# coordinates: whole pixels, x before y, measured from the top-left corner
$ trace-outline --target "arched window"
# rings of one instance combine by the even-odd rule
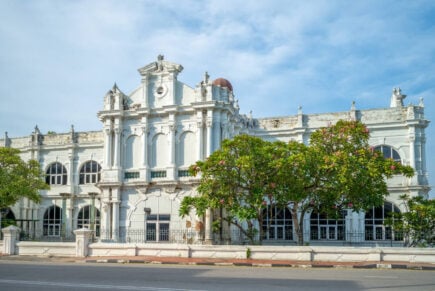
[[[80,229],[85,227],[90,229],[92,226],[92,220],[91,205],[84,206],[86,207],[81,208],[78,214],[77,224],[77,228]],[[94,223],[94,229],[96,232],[96,236],[99,236],[100,232],[100,211],[96,208],[94,206],[94,220],[93,225]]]
[[[383,154],[384,158],[391,159],[392,159],[395,161],[400,163],[401,162],[401,158],[399,154],[396,150],[389,146],[385,145],[375,146],[374,150],[381,152]]]
[[[333,218],[324,213],[320,213],[316,211],[312,212],[310,220],[310,234],[311,240],[344,240],[345,234],[345,220],[346,210],[343,210],[338,218]]]
[[[263,232],[263,239],[268,240],[293,240],[293,227],[291,214],[288,208],[281,208],[274,206],[269,206],[263,210],[263,226],[262,224]]]
[[[66,169],[61,163],[57,162],[53,163],[47,168],[46,173],[46,183],[50,185],[66,185],[67,183],[67,173]]]
[[[62,223],[62,210],[60,207],[56,206],[51,206],[46,210],[44,214],[43,225],[43,235],[46,236],[60,236]]]
[[[79,180],[79,184],[93,184],[99,182],[101,178],[101,167],[97,162],[93,161],[89,161],[82,165],[82,166],[80,170]]]
[[[399,208],[390,202],[384,202],[384,205],[377,207],[372,208],[365,213],[365,239],[370,241],[375,240],[394,240],[399,241],[403,239],[402,235],[393,233],[391,227],[384,225],[385,219],[391,216],[391,212],[400,213]]]

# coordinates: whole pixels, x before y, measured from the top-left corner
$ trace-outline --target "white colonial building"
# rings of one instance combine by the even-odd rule
[[[342,219],[332,220],[319,213],[307,214],[305,241],[385,241],[399,239],[382,224],[389,211],[405,211],[398,198],[402,194],[427,197],[429,190],[426,167],[425,130],[429,123],[425,118],[423,100],[417,105],[403,106],[404,96],[398,88],[393,90],[390,107],[358,111],[353,103],[348,111],[317,114],[304,114],[300,108],[297,115],[257,119],[239,113],[239,107],[230,82],[222,77],[211,81],[207,72],[200,83],[193,88],[179,81],[178,74],[184,69],[181,65],[169,62],[160,55],[157,60],[139,69],[140,84],[131,94],[125,94],[115,85],[105,95],[102,110],[97,113],[104,129],[94,132],[75,132],[72,126],[70,132],[62,134],[52,133],[42,134],[37,127],[30,136],[11,138],[6,134],[0,141],[0,145],[21,149],[23,159],[37,159],[45,171],[50,190],[41,191],[42,201],[39,205],[25,200],[10,208],[6,217],[17,221],[19,226],[31,237],[68,237],[74,229],[85,227],[95,229],[102,239],[117,241],[162,241],[193,242],[210,241],[214,238],[211,223],[214,214],[210,210],[204,219],[193,214],[183,219],[178,215],[179,205],[184,196],[195,195],[198,178],[189,176],[188,167],[196,161],[204,159],[221,146],[222,140],[244,133],[261,137],[268,140],[296,140],[307,144],[313,131],[342,119],[360,120],[367,125],[371,133],[370,143],[388,156],[414,168],[416,173],[412,179],[396,176],[388,181],[390,195],[384,205],[366,213],[343,212]],[[276,209],[276,216],[265,219],[270,226],[264,240],[272,242],[291,242],[294,238],[291,218],[287,209]]]

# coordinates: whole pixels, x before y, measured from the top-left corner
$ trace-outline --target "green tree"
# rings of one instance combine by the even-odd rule
[[[200,161],[191,167],[192,174],[202,173],[197,197],[185,197],[181,204],[180,215],[185,216],[193,206],[199,215],[204,215],[206,208],[223,209],[226,215],[221,218],[239,227],[253,243],[256,233],[260,233],[260,243],[263,236],[263,216],[267,205],[289,208],[299,245],[303,245],[303,227],[304,215],[314,210],[325,212],[331,217],[337,217],[343,209],[364,210],[381,205],[388,194],[386,179],[396,174],[402,174],[410,178],[414,172],[412,168],[390,159],[385,159],[381,153],[375,151],[368,145],[369,131],[365,125],[356,121],[339,121],[334,125],[319,129],[312,134],[310,146],[295,142],[268,142],[256,137],[242,135],[223,142],[222,149],[215,152],[205,161]],[[242,226],[247,223],[247,230]]]
[[[201,173],[200,183],[197,189],[199,195],[195,197],[185,197],[181,203],[180,212],[181,216],[187,215],[193,206],[196,210],[197,215],[203,216],[207,208],[216,209],[222,209],[223,215],[217,219],[222,220],[239,228],[253,244],[258,237],[261,242],[262,234],[262,229],[258,230],[255,224],[262,225],[263,221],[263,209],[267,208],[267,199],[273,203],[274,193],[273,184],[269,183],[272,177],[278,171],[270,165],[276,152],[274,148],[275,144],[263,140],[257,137],[245,135],[238,135],[234,139],[223,141],[221,149],[214,152],[204,161],[199,161],[190,167],[190,171],[195,175]]]
[[[20,151],[12,148],[0,147],[0,209],[6,208],[14,204],[22,198],[24,197],[36,202],[40,202],[40,197],[39,190],[50,188],[44,181],[43,174],[37,161],[33,160],[26,162],[21,159],[19,155]]]
[[[363,123],[356,121],[348,121],[340,120],[335,124],[315,131],[311,136],[309,147],[294,157],[290,156],[284,163],[279,173],[282,190],[282,195],[287,201],[292,217],[299,245],[303,245],[303,218],[306,213],[315,210],[325,213],[330,217],[339,217],[342,209],[351,209],[355,211],[359,211],[382,205],[385,198],[389,194],[386,180],[396,174],[402,174],[408,177],[412,177],[414,173],[413,169],[391,159],[387,159],[379,152],[375,151],[369,145],[369,131]]]
[[[392,213],[392,217],[388,218],[386,223],[391,226],[396,233],[403,234],[405,239],[405,246],[412,247],[426,247],[435,245],[435,200],[431,199],[425,199],[419,196],[411,198],[407,195],[402,195],[400,198],[404,203],[406,211],[402,213]]]
[[[321,187],[323,178],[320,174],[321,157],[313,148],[298,142],[292,141],[279,148],[282,152],[278,156],[272,163],[273,167],[277,169],[277,172],[272,183],[275,185],[276,205],[281,208],[288,208],[291,214],[293,223],[294,231],[297,237],[297,241],[299,245],[303,245],[303,229],[304,215],[311,210],[320,205],[318,194]]]

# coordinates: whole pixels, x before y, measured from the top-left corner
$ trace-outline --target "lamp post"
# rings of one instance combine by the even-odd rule
[[[60,193],[60,195],[62,198],[62,223],[61,234],[62,238],[65,238],[66,236],[66,199],[70,197],[70,193]]]
[[[87,194],[91,197],[91,201],[90,218],[90,229],[93,231],[95,231],[95,199],[98,194],[99,193],[94,192],[90,192]]]

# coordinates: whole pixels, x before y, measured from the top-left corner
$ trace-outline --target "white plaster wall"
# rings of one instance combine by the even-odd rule
[[[151,159],[150,166],[153,167],[158,168],[162,168],[168,165],[168,161],[169,161],[168,157],[169,153],[169,147],[167,137],[166,135],[160,133],[160,134],[155,135],[153,138],[151,150],[150,161]]]
[[[187,167],[195,163],[197,155],[197,144],[196,137],[194,133],[190,131],[185,131],[181,136],[178,144],[177,157],[177,165]]]
[[[139,136],[136,135],[132,135],[127,138],[124,149],[124,168],[127,169],[137,169],[141,166],[142,150],[142,144]]]
[[[182,219],[179,215],[179,211],[180,203],[183,197],[191,194],[191,191],[178,191],[174,193],[169,193],[164,190],[166,189],[155,188],[157,189],[151,189],[146,194],[140,193],[133,189],[130,189],[123,191],[122,196],[123,206],[120,220],[125,220],[125,227],[128,229],[145,229],[145,220],[146,214],[144,210],[145,208],[149,208],[151,210],[151,214],[170,214],[170,230],[184,230],[186,227],[186,220],[193,219],[190,217]]]
[[[76,255],[76,246],[75,242],[70,243],[50,242],[17,242],[17,249],[18,247],[17,253],[20,255],[45,256],[72,257]]]

